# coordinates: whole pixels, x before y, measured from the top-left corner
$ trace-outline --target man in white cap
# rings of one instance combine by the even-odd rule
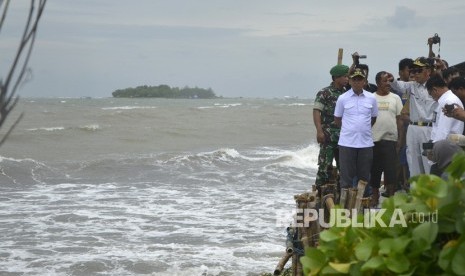
[[[429,173],[431,165],[426,157],[422,155],[422,144],[430,140],[432,127],[433,115],[438,103],[428,94],[425,84],[430,77],[433,71],[433,61],[424,57],[419,57],[413,62],[411,71],[415,81],[397,81],[390,73],[391,85],[391,89],[398,91],[406,91],[409,103],[409,114],[410,122],[407,130],[406,141],[407,148],[406,153],[411,177],[420,174]]]

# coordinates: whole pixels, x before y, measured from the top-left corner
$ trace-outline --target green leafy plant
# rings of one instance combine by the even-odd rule
[[[303,266],[305,275],[336,275],[340,274],[361,275],[465,275],[465,238],[463,234],[465,230],[465,181],[462,177],[465,171],[465,154],[455,155],[452,164],[447,168],[448,180],[446,181],[434,175],[422,175],[411,178],[411,190],[409,194],[398,194],[385,200],[378,214],[379,220],[384,223],[366,224],[362,227],[356,227],[352,224],[346,227],[333,227],[320,233],[319,247],[308,249],[300,260]],[[366,221],[367,214],[357,216],[357,221],[361,223]]]

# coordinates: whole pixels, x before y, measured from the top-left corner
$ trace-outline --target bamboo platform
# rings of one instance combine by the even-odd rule
[[[371,202],[369,197],[365,198],[363,196],[367,182],[363,181],[359,181],[356,188],[342,189],[339,195],[338,188],[335,182],[329,183],[320,187],[319,191],[314,187],[311,192],[295,195],[296,208],[299,210],[314,210],[311,212],[305,212],[302,221],[297,221],[297,225],[292,225],[287,228],[286,250],[277,265],[274,271],[274,275],[280,275],[284,270],[286,264],[290,259],[292,262],[291,271],[294,276],[303,276],[302,264],[300,262],[300,258],[304,255],[306,248],[318,246],[320,232],[326,229],[322,227],[317,219],[307,216],[312,213],[324,214],[324,221],[329,223],[331,209],[335,208],[336,204],[345,209],[354,210],[359,213],[370,207]],[[350,216],[357,215],[352,213]]]

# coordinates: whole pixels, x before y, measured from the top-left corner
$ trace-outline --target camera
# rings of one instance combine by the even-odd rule
[[[352,54],[352,57],[356,66],[360,65],[359,64],[359,59],[366,59],[367,57],[367,55],[360,55],[356,52]]]
[[[454,104],[445,104],[445,105],[444,107],[448,115],[449,114],[453,112],[451,111],[453,111],[455,107]]]
[[[422,143],[422,149],[425,150],[429,150],[433,149],[434,143],[430,141],[428,142]]]
[[[437,33],[436,32],[432,38],[431,37],[432,41],[433,44],[437,44],[441,42],[441,40]]]
[[[432,151],[434,144],[432,141],[427,141],[429,142],[422,143],[422,148],[423,150],[422,155],[424,156],[428,156]]]

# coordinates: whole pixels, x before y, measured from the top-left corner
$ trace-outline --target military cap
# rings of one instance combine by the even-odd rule
[[[330,72],[331,76],[338,77],[346,75],[349,71],[349,67],[345,65],[340,64],[331,68]]]

